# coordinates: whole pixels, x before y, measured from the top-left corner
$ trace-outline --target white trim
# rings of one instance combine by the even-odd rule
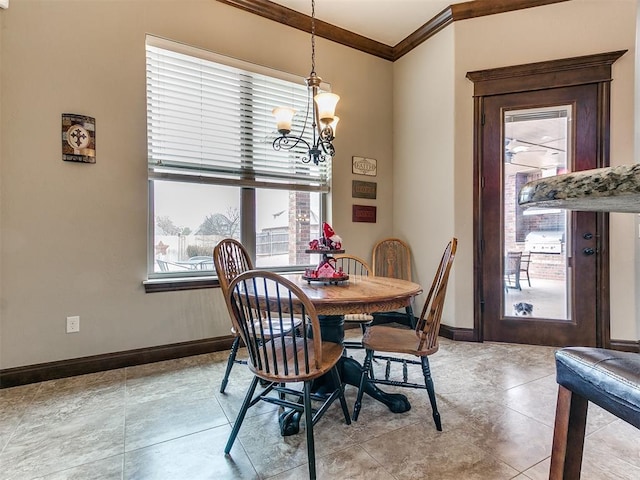
[[[232,57],[227,56],[198,47],[191,46],[183,43],[152,35],[147,33],[146,38],[146,44],[152,46],[206,60],[226,65],[232,67],[290,82],[304,85],[305,81],[305,77],[285,72],[261,65],[252,63]],[[327,92],[331,92],[331,87],[329,83],[322,81],[320,89]]]

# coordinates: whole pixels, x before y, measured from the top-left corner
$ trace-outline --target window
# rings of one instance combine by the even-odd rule
[[[304,252],[310,240],[317,237],[322,221],[324,198],[329,189],[330,161],[316,165],[302,163],[300,159],[308,153],[303,150],[285,152],[272,150],[272,142],[278,135],[271,112],[274,107],[285,105],[297,110],[293,131],[304,131],[311,137],[311,121],[307,121],[307,88],[301,79],[183,45],[149,36],[147,40],[147,105],[150,229],[149,278],[212,276],[213,270],[212,249],[224,237],[238,238],[252,254],[257,267],[280,269],[309,265],[313,259]]]

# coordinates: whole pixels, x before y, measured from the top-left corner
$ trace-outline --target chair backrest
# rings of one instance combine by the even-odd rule
[[[512,275],[521,270],[521,264],[522,252],[516,251],[511,251],[507,253],[505,260],[505,275]]]
[[[301,289],[287,279],[273,272],[253,270],[238,275],[229,285],[228,302],[231,308],[234,327],[241,337],[247,347],[250,368],[259,377],[272,381],[297,381],[323,372],[321,331],[316,309]],[[283,324],[294,321],[294,317],[303,321],[300,326],[287,334],[283,333]],[[270,338],[269,342],[264,342],[263,338]]]
[[[418,338],[418,351],[436,351],[438,348],[438,339],[439,329],[446,293],[449,275],[457,249],[457,238],[454,237],[448,244],[445,249],[419,319],[416,325],[416,334]]]
[[[397,238],[387,238],[376,243],[373,248],[372,258],[373,270],[374,275],[379,276],[401,279],[411,281],[411,251],[407,243]]]
[[[253,263],[245,247],[237,240],[231,238],[227,238],[220,241],[213,250],[213,260],[223,295],[227,295],[231,281],[240,274],[249,270],[253,270]]]
[[[529,252],[523,252],[521,255],[521,259],[520,270],[528,272],[529,264],[531,260],[531,253]]]
[[[370,275],[371,271],[370,267],[364,260],[359,257],[353,255],[343,254],[339,254],[334,256],[336,263],[336,269],[342,268],[342,271],[347,274],[350,274],[366,276]]]

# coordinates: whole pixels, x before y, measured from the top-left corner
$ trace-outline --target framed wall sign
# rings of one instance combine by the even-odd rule
[[[376,223],[376,219],[377,207],[373,206],[353,205],[352,208],[352,221],[355,222]]]
[[[367,182],[363,181],[353,180],[352,183],[352,197],[357,198],[376,199],[377,191],[377,184],[374,182]]]
[[[360,157],[352,156],[352,173],[362,175],[373,176],[377,176],[377,162],[375,159]]]
[[[82,115],[62,113],[62,160],[67,161],[86,163],[96,163],[95,136],[95,118]]]

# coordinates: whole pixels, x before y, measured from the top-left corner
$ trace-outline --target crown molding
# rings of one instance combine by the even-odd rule
[[[311,34],[311,17],[267,0],[217,0],[218,2],[232,6]],[[315,19],[315,35],[387,60],[393,60],[393,48],[387,45],[349,31],[320,20]]]
[[[431,19],[410,35],[397,44],[393,49],[393,55],[392,62],[400,58],[434,35],[447,26],[453,23],[455,19],[451,5],[443,10],[437,15]]]
[[[432,18],[410,35],[394,46],[390,46],[320,20],[316,19],[316,35],[323,38],[390,61],[395,61],[409,52],[447,26],[456,21],[563,2],[570,0],[476,0],[451,5]],[[268,0],[216,0],[219,2],[306,32],[311,34],[311,17]]]

